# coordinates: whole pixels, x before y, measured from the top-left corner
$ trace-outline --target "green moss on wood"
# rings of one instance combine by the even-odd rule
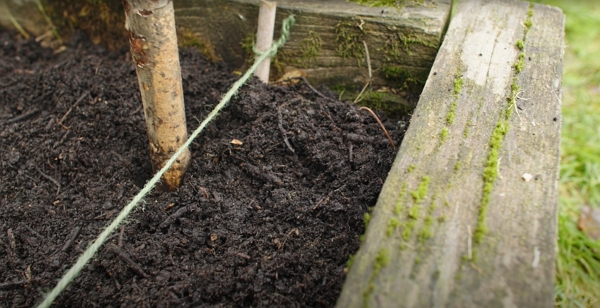
[[[424,176],[419,184],[418,188],[416,190],[411,192],[411,194],[414,200],[415,204],[417,204],[423,200],[426,197],[430,180],[429,176]]]
[[[248,32],[246,36],[241,40],[240,45],[245,54],[245,61],[247,65],[252,65],[254,62],[255,55],[253,49],[254,46],[256,41],[256,31],[250,31],[252,32]]]
[[[355,58],[357,61],[357,65],[360,66],[364,60],[365,54],[365,50],[362,42],[365,38],[366,34],[362,28],[350,22],[340,22],[336,25],[334,30],[336,35],[335,42],[339,44],[336,50],[339,56],[343,58]]]
[[[419,210],[420,206],[418,205],[413,205],[410,209],[408,215],[409,219],[413,219],[416,220],[418,218],[419,214]]]
[[[364,219],[365,229],[367,228],[370,222],[371,218],[371,214],[367,212],[368,213],[364,213]]]
[[[519,39],[518,41],[517,39],[516,45],[519,50],[523,50],[524,49],[524,45],[523,41]]]
[[[56,37],[59,31],[63,38],[70,36],[76,29],[84,31],[89,37],[94,44],[101,44],[111,49],[118,49],[129,46],[127,30],[122,26],[125,22],[125,15],[121,1],[89,0],[80,0],[78,1],[34,1],[40,4],[40,8],[43,9],[42,13],[48,18],[56,29],[52,29]],[[58,28],[58,32],[54,31]]]
[[[509,129],[509,121],[513,111],[517,95],[520,90],[518,83],[518,77],[524,65],[525,52],[520,52],[514,65],[515,69],[515,75],[510,86],[510,93],[507,98],[508,102],[506,109],[502,111],[497,122],[489,142],[490,150],[483,173],[483,183],[482,197],[478,215],[477,224],[473,236],[473,240],[475,244],[481,243],[488,230],[486,219],[492,192],[498,175],[499,152],[502,145],[503,140]],[[530,4],[530,8],[527,14],[527,19],[525,23],[526,28],[524,32],[522,41],[524,42],[528,31],[531,26],[531,19],[533,15],[532,7],[534,5]],[[529,25],[526,24],[529,20]]]
[[[407,169],[407,173],[411,173],[416,167],[416,165],[411,163],[408,167]]]
[[[456,108],[458,104],[456,100],[454,101],[453,101],[450,107],[450,109],[446,117],[446,122],[448,125],[452,125],[454,123],[455,117]]]
[[[437,201],[436,203],[437,196],[437,192],[436,192],[429,207],[427,211],[427,215],[425,218],[423,227],[419,233],[418,238],[419,242],[423,243],[424,242],[433,236],[432,226],[434,221],[433,214],[434,216],[434,212],[437,208]]]
[[[371,296],[374,289],[374,281],[377,276],[384,267],[389,263],[390,259],[389,254],[387,249],[383,248],[379,250],[379,251],[375,258],[373,266],[373,271],[370,276],[368,285],[366,289],[363,293],[363,307],[369,307],[368,302]]]
[[[459,74],[457,78],[455,78],[454,83],[454,89],[453,93],[455,98],[458,98],[462,90],[462,88],[464,84],[464,80],[460,74],[460,71]]]
[[[346,263],[346,266],[347,270],[350,270],[353,264],[355,259],[355,255],[351,254],[350,254],[348,259]]]
[[[449,134],[449,132],[448,128],[444,127],[441,132],[440,134],[440,138],[442,143],[446,140]]]
[[[525,28],[524,35],[524,39],[522,40],[525,40],[525,37],[528,32],[533,25],[533,23],[532,18],[534,14],[533,7],[534,9],[534,4],[532,3],[530,3],[529,8],[527,14],[527,18],[525,22],[524,23]]]
[[[396,215],[400,215],[401,212],[403,207],[403,203],[402,203],[406,195],[407,190],[407,186],[406,182],[403,182],[400,190],[399,197],[398,197],[394,211],[394,212]]]
[[[398,61],[407,55],[410,56],[412,55],[411,47],[415,45],[420,45],[425,47],[432,48],[436,49],[438,46],[434,44],[423,39],[422,35],[415,33],[410,33],[394,32],[389,38],[384,46],[384,52],[386,56],[386,61],[391,61],[393,60]]]
[[[390,80],[395,82],[396,86],[402,89],[408,89],[415,86],[424,86],[426,80],[426,76],[422,76],[418,77],[413,75],[409,70],[401,66],[396,65],[384,64],[381,69],[382,73],[384,73],[385,77]]]
[[[433,218],[430,213],[425,219],[424,226],[419,233],[418,238],[419,242],[423,243],[424,242],[433,236],[432,229]]]
[[[464,138],[468,138],[469,134],[470,126],[472,125],[471,122],[470,118],[467,122],[467,123],[463,132],[463,136]]]
[[[359,238],[360,242],[363,242],[365,238],[366,232],[372,216],[370,212],[372,209],[373,208],[369,208],[368,210],[369,211],[364,213],[363,219],[365,227],[365,233],[362,234]]]
[[[476,226],[473,237],[474,243],[479,244],[488,230],[486,223],[486,218],[492,191],[498,175],[498,165],[499,153],[504,137],[508,131],[508,121],[505,116],[506,112],[504,110],[499,118],[501,118],[497,123],[490,139],[490,150],[486,164],[483,173],[483,193]]]
[[[517,73],[520,73],[524,66],[524,62],[525,54],[524,52],[520,52],[518,55],[518,59],[514,66],[515,69]]]
[[[302,40],[300,44],[301,50],[301,63],[303,67],[307,67],[314,64],[317,57],[321,50],[322,46],[322,40],[320,36],[316,33],[312,31],[309,31],[306,38]]]
[[[389,238],[393,232],[400,224],[400,221],[395,217],[390,217],[388,220],[387,226],[387,230],[386,234]]]
[[[409,218],[408,222],[405,225],[401,235],[403,240],[407,242],[410,238],[412,234],[412,232],[416,222],[416,218]]]
[[[459,69],[459,71],[456,78],[455,78],[453,83],[454,87],[453,92],[454,98],[450,106],[449,112],[448,113],[446,117],[446,121],[447,125],[452,125],[454,122],[456,114],[456,109],[458,105],[458,100],[464,84],[464,80]]]
[[[195,48],[201,51],[203,55],[207,57],[211,62],[217,62],[222,60],[216,53],[213,46],[208,39],[196,34],[188,28],[180,27],[177,32],[178,44],[182,47],[188,47]]]
[[[461,162],[459,161],[457,161],[454,167],[455,172],[456,171],[459,171],[461,167]]]

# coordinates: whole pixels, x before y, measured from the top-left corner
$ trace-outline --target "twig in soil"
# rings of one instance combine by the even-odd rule
[[[231,253],[239,257],[244,259],[249,260],[252,258],[246,254],[237,252],[233,252]]]
[[[48,38],[52,36],[53,35],[52,31],[48,31],[40,35],[35,38],[35,41],[39,43],[39,42]]]
[[[377,140],[377,139],[373,137],[363,136],[358,134],[352,133],[347,133],[346,136],[347,139],[351,141],[358,142],[375,144],[379,142],[380,141],[386,143],[388,142],[384,140]]]
[[[60,183],[55,179],[41,171],[37,166],[34,166],[37,171],[45,178],[52,182],[53,183],[57,186],[57,192],[56,194],[58,195],[60,191],[61,187]]]
[[[55,117],[51,117],[44,129],[46,131],[50,130],[52,127],[55,121]]]
[[[149,278],[150,276],[144,272],[144,271],[141,267],[141,266],[134,262],[125,251],[121,250],[120,248],[113,244],[109,244],[107,248],[107,250],[120,258],[126,263],[127,263],[128,267],[141,276],[145,278]]]
[[[209,197],[209,196],[206,188],[202,187],[198,187],[200,191],[204,193],[205,199],[207,199],[208,201]]]
[[[182,216],[189,211],[188,206],[184,206],[179,209],[175,212],[169,216],[159,225],[159,229],[168,228],[173,222],[174,224],[175,220]]]
[[[14,282],[10,282],[2,283],[0,285],[0,290],[3,289],[8,289],[28,284],[32,282],[36,282],[40,280],[40,278],[33,278],[35,279],[27,280],[22,280]]]
[[[248,163],[241,163],[240,166],[241,167],[248,172],[267,181],[272,182],[277,185],[279,186],[283,186],[284,182],[275,175],[269,172],[267,172],[263,173],[259,168]]]
[[[22,225],[37,237],[41,240],[42,240],[46,239],[40,234],[26,225]]]
[[[395,146],[392,139],[384,126],[380,120],[377,116],[370,108],[366,107],[363,106],[363,107],[358,108],[358,110],[367,110],[375,119],[378,123],[381,128],[388,139],[394,150],[395,148]]]
[[[113,281],[117,290],[121,290],[121,286],[120,284],[114,276],[113,277]]]
[[[118,245],[120,248],[122,245],[124,232],[124,228],[126,227],[122,226],[119,234]]]
[[[75,103],[71,106],[63,116],[57,123],[62,126],[64,125],[62,123],[71,112],[73,108],[77,106],[84,98],[90,94],[90,91],[86,91],[83,95],[79,97]]]
[[[7,235],[9,243],[9,247],[10,247],[12,251],[15,251],[16,247],[16,243],[15,238],[11,227],[7,231]]]
[[[296,76],[289,79],[300,79],[315,93],[319,96],[327,100],[329,100],[333,102],[337,102],[337,101],[333,99],[326,96],[314,88],[308,81],[305,77],[301,76]]]
[[[40,111],[40,110],[36,108],[26,113],[8,120],[7,119],[6,124],[10,124],[19,122],[27,119],[34,115]]]
[[[312,209],[314,211],[321,203],[325,204],[324,203],[328,202],[328,201],[332,195],[334,193],[342,189],[347,185],[345,184],[332,191],[324,198],[319,201]]]
[[[56,145],[59,146],[57,145],[62,145],[63,143],[66,139],[70,133],[70,129],[69,131],[68,128],[66,128],[67,130],[64,134],[59,141],[60,142]],[[65,126],[59,123],[64,129],[65,127]]]
[[[166,211],[172,208],[175,204],[176,203],[171,203],[167,205],[164,209]]]
[[[323,109],[323,105],[319,104],[319,107],[321,111],[333,124],[335,126],[336,123],[335,122],[328,112],[324,110]],[[325,108],[327,108],[326,105]]]
[[[113,210],[106,213],[103,213],[93,218],[93,220],[110,219],[112,216],[116,211],[117,210]]]
[[[354,144],[350,143],[349,150],[349,162],[351,162],[352,164],[353,160],[353,145]]]
[[[281,106],[280,105],[277,109],[278,115],[278,126],[283,136],[285,144],[286,144],[289,150],[293,153],[295,153],[295,151],[290,144],[288,140],[287,135],[283,127],[283,122],[281,110]]]
[[[278,248],[278,250],[282,250],[283,249],[285,244],[287,240],[293,232],[297,237],[299,234],[299,233],[298,229],[295,228],[291,230],[285,235],[284,241],[280,244],[282,245]]]
[[[78,226],[73,229],[69,238],[65,244],[61,249],[60,252],[65,252],[72,244],[75,239],[78,235],[82,227]]]

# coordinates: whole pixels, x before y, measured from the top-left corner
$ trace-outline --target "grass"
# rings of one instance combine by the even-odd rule
[[[581,206],[587,204],[596,208],[600,207],[600,58],[597,53],[600,48],[600,1],[545,0],[537,1],[559,7],[566,13],[565,37],[566,43],[563,79],[563,94],[560,184],[559,182],[560,198],[558,231],[559,235],[558,245],[559,251],[557,262],[557,279],[555,287],[555,306],[560,307],[600,307],[600,241],[593,241],[577,228],[577,222]]]

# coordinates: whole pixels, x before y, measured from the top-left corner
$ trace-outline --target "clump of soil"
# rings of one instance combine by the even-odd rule
[[[323,99],[302,83],[292,86],[265,86],[254,79],[240,91],[230,104],[192,145],[193,160],[182,188],[172,193],[153,192],[128,218],[126,224],[112,236],[84,270],[54,303],[58,307],[230,306],[275,307],[330,307],[334,305],[345,277],[344,268],[349,255],[358,249],[364,214],[374,204],[396,153],[371,115],[347,103],[337,102],[330,90],[318,88],[333,99]],[[144,120],[134,66],[127,55],[109,52],[76,35],[70,42],[67,51],[56,55],[32,41],[18,40],[13,32],[0,32],[0,307],[25,307],[37,304],[84,250],[151,176]],[[210,64],[197,50],[180,51],[189,131],[193,130],[238,77],[221,64]],[[400,144],[406,121],[390,120],[378,113],[396,144]]]

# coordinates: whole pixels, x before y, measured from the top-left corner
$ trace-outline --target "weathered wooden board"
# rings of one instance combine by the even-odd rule
[[[277,23],[276,29],[280,28],[281,21],[290,14],[296,14],[296,22],[288,42],[281,51],[273,68],[283,70],[286,65],[303,69],[307,74],[309,80],[319,83],[336,84],[355,84],[361,87],[365,84],[368,76],[363,40],[367,43],[374,72],[374,86],[390,86],[394,81],[401,82],[424,82],[440,45],[443,31],[448,19],[450,10],[450,0],[428,2],[424,5],[400,8],[392,7],[369,7],[342,0],[321,1],[317,0],[279,0],[278,4]],[[256,29],[258,0],[204,1],[187,0],[176,2],[176,12],[178,25],[191,29],[196,35],[213,46],[217,55],[235,66],[241,66],[249,51],[242,48],[245,40],[251,39]]]
[[[16,22],[26,31],[35,36],[40,35],[47,30],[46,28],[47,24],[44,20],[42,15],[38,7],[34,1],[30,0],[17,1],[7,0],[0,0],[0,26],[11,28],[13,28]]]
[[[361,248],[355,257],[337,307],[551,307],[553,303],[558,201],[557,189],[561,122],[561,87],[564,29],[564,16],[559,9],[537,4],[507,0],[461,0],[425,86],[408,131],[372,214]]]

